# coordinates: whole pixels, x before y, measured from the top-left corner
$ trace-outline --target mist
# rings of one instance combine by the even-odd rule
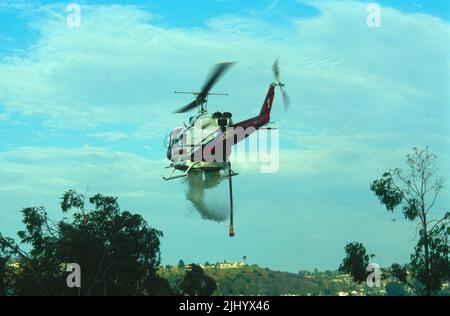
[[[229,212],[227,203],[228,203],[227,194],[221,190],[223,186],[222,184],[223,180],[219,171],[205,173],[202,171],[194,171],[189,173],[185,182],[187,186],[186,191],[186,199],[190,201],[195,209],[197,210],[203,219],[219,222],[222,222],[228,219]]]

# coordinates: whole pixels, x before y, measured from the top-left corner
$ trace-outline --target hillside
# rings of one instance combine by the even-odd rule
[[[218,264],[202,266],[206,274],[215,279],[218,287],[213,295],[267,295],[271,296],[288,295],[384,295],[385,291],[384,287],[378,288],[370,288],[365,285],[359,285],[354,283],[349,276],[335,271],[319,272],[312,273],[306,271],[302,271],[297,274],[277,271],[273,271],[267,268],[262,268],[256,265],[246,265],[242,263],[227,264],[219,263]],[[158,271],[160,275],[168,279],[171,285],[175,284],[177,280],[181,278],[186,268],[183,268],[166,266]]]

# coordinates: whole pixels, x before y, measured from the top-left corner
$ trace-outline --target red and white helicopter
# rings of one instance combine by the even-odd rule
[[[276,86],[280,88],[285,107],[288,107],[289,99],[284,89],[284,85],[281,81],[278,61],[274,61],[273,68],[275,80],[270,85],[259,114],[253,117],[234,123],[232,119],[232,114],[228,112],[217,112],[210,114],[207,111],[208,95],[228,95],[219,93],[210,93],[211,89],[218,80],[234,63],[217,63],[200,92],[174,92],[192,94],[196,96],[195,100],[173,113],[185,113],[197,107],[198,114],[190,117],[189,124],[173,129],[169,135],[167,147],[167,157],[170,161],[170,165],[165,168],[172,168],[171,174],[163,179],[170,180],[188,176],[194,173],[204,177],[212,176],[219,182],[224,178],[229,178],[230,208],[230,221],[229,232],[230,236],[234,237],[233,214],[232,176],[238,175],[231,168],[230,158],[232,146],[239,142],[269,123],[271,110]],[[215,176],[222,171],[220,177]],[[180,174],[174,175],[179,170]]]

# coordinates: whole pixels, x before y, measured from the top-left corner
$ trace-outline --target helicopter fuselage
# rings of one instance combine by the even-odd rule
[[[233,116],[228,112],[216,112],[210,115],[204,110],[197,115],[189,118],[189,124],[172,130],[169,136],[169,142],[167,150],[167,157],[171,162],[171,166],[177,170],[188,171],[192,169],[200,169],[205,171],[218,170],[222,169],[227,165],[231,152],[231,147],[238,142],[249,136],[260,128],[268,123],[270,118],[270,112],[274,96],[274,88],[277,84],[271,84],[268,91],[259,115],[234,124],[231,118]]]

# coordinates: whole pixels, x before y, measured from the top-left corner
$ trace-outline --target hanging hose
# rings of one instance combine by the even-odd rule
[[[235,233],[234,234],[233,219],[233,202],[232,183],[231,164],[230,162],[229,165],[229,169],[228,167],[229,175],[228,173],[229,179],[229,183],[230,201],[230,220],[229,235],[230,237],[234,237]]]

